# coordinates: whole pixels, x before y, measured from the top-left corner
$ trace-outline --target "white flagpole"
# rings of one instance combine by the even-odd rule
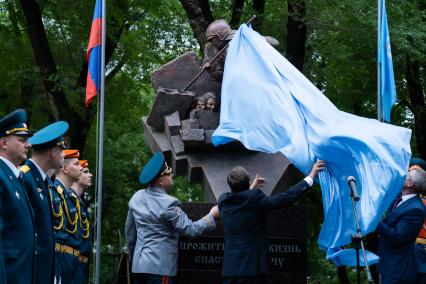
[[[378,15],[377,36],[377,119],[382,122],[383,121],[382,114],[381,93],[380,87],[381,85],[381,76],[379,58],[380,39],[381,23],[381,0],[378,0]]]
[[[95,276],[95,284],[99,284],[100,268],[101,242],[101,234],[102,212],[102,192],[103,184],[102,186],[103,176],[103,146],[104,138],[103,140],[104,128],[104,106],[105,66],[105,55],[106,33],[106,0],[102,0],[102,24],[101,67],[101,77],[100,96],[99,129],[99,145],[98,152],[99,150],[98,167],[98,194],[96,224],[96,243]]]

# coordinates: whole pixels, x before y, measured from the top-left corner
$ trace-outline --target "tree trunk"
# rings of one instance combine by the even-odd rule
[[[71,142],[75,148],[83,148],[88,129],[88,123],[81,118],[78,114],[73,111],[61,87],[56,65],[51,52],[42,20],[41,14],[36,0],[20,0],[26,21],[29,35],[36,63],[39,68],[43,83],[45,87],[47,97],[51,111],[51,113],[55,120],[66,120],[70,125]]]
[[[84,110],[83,115],[72,109],[64,91],[62,90],[56,64],[53,57],[46,34],[38,4],[35,0],[20,0],[26,21],[26,24],[35,58],[36,63],[39,68],[49,104],[50,109],[50,113],[54,120],[66,120],[70,125],[70,129],[69,133],[72,147],[78,149],[83,153],[87,135],[94,116],[93,110]],[[121,18],[118,22],[112,16],[109,26],[111,27],[106,48],[106,62],[110,59],[117,46],[121,34],[127,25],[127,19]],[[82,64],[82,70],[76,84],[76,89],[85,86],[87,71],[87,61]],[[122,9],[127,9],[127,0],[126,0],[113,4]]]
[[[195,38],[196,38],[202,52],[203,48],[207,42],[207,39],[205,35],[205,32],[209,24],[214,20],[208,0],[180,0],[181,3],[186,13]]]
[[[238,28],[238,26],[240,22],[245,0],[234,0],[231,19],[229,25],[234,29]]]
[[[305,45],[307,33],[307,30],[305,22],[306,15],[305,2],[304,0],[288,0],[288,11],[287,34],[286,51],[287,58],[298,70],[303,71],[303,67],[305,58]]]
[[[253,6],[252,4],[253,10],[256,16],[256,20],[252,22],[253,29],[260,32],[262,28],[263,24],[264,14],[265,4],[265,0],[253,0]]]
[[[418,60],[413,59],[409,53],[407,53],[406,58],[406,74],[408,93],[409,93],[411,110],[413,113],[415,121],[415,135],[416,139],[417,149],[423,159],[426,159],[426,109],[425,96],[423,88],[421,83],[420,72],[420,64]]]

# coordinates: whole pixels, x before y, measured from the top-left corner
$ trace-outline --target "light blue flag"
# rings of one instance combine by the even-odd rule
[[[396,102],[396,92],[393,68],[392,59],[390,40],[388,26],[386,10],[385,0],[380,0],[381,9],[381,13],[379,27],[380,31],[378,51],[378,61],[380,65],[380,96],[379,96],[381,107],[382,108],[377,111],[381,112],[380,115],[386,122],[390,122],[391,118],[391,111],[392,107]]]
[[[325,249],[339,247],[351,243],[351,236],[355,231],[355,223],[347,180],[347,176],[355,176],[361,199],[356,205],[363,234],[374,230],[382,215],[400,191],[404,181],[411,155],[410,144],[411,130],[379,122],[340,111],[301,73],[293,66],[260,35],[243,24],[229,44],[222,86],[220,124],[211,139],[215,145],[224,144],[234,139],[240,141],[246,148],[269,153],[282,152],[301,171],[308,174],[314,162],[318,159],[325,160],[328,168],[319,174],[325,218],[318,241],[319,245]]]

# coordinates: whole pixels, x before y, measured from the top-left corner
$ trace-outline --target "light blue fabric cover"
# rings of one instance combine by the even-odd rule
[[[374,230],[382,215],[400,191],[404,181],[411,155],[410,144],[411,130],[379,122],[340,111],[300,72],[293,66],[260,35],[249,27],[242,25],[230,43],[226,60],[221,99],[220,125],[213,135],[212,140],[215,145],[224,144],[234,139],[243,143],[246,148],[269,153],[282,152],[301,171],[308,174],[314,162],[319,159],[327,161],[327,169],[319,174],[325,218],[318,242],[323,249],[340,247],[351,242],[351,236],[355,231],[355,224],[347,180],[347,176],[355,176],[361,199],[356,205],[363,234]]]
[[[335,266],[356,266],[356,250],[352,248],[348,249],[342,249],[344,250],[339,249],[333,250],[331,249],[328,251],[326,259],[332,261],[337,265]],[[370,251],[366,250],[366,256],[367,262],[369,266],[378,262],[380,258],[376,255]],[[362,251],[360,248],[359,252],[360,266],[365,266],[365,263]]]

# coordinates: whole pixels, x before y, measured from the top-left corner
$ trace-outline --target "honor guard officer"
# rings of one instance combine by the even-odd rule
[[[129,257],[132,262],[132,268],[135,284],[145,283],[156,284],[172,284],[172,277],[177,274],[178,237],[180,233],[187,236],[196,237],[207,231],[216,228],[214,219],[219,217],[217,205],[213,207],[207,215],[195,222],[191,221],[183,211],[179,200],[166,193],[173,183],[172,169],[168,167],[161,152],[157,152],[144,167],[140,177],[140,183],[150,185],[147,189],[137,191],[129,202],[129,209],[125,229],[127,245],[129,252]]]
[[[76,274],[76,283],[88,283],[88,271],[89,273],[88,260],[90,255],[92,251],[92,247],[90,229],[89,216],[87,208],[83,199],[84,190],[92,185],[92,179],[93,175],[90,173],[87,160],[79,160],[80,164],[82,168],[81,176],[77,182],[74,182],[71,188],[78,197],[80,204],[80,209],[81,215],[79,216],[80,220],[81,233],[80,240],[81,240],[79,249],[80,253],[79,260],[77,267]]]
[[[0,119],[0,283],[7,284],[15,283],[24,284],[28,284],[33,283],[34,272],[34,257],[36,241],[36,235],[34,225],[34,214],[24,187],[18,166],[27,159],[27,155],[31,146],[28,140],[29,134],[26,122],[27,118],[25,110],[19,109],[11,113]]]
[[[60,169],[56,171],[56,178],[54,182],[54,189],[52,193],[55,237],[55,277],[56,283],[66,284],[70,283],[74,284],[77,283],[76,275],[80,254],[79,250],[81,230],[80,222],[81,220],[80,203],[76,194],[70,189],[72,184],[80,178],[82,168],[79,162],[79,154],[78,150],[64,150],[64,166]]]
[[[54,275],[54,264],[55,246],[51,200],[51,189],[54,185],[46,173],[49,170],[56,170],[62,167],[64,163],[64,157],[63,150],[65,146],[64,139],[64,135],[67,131],[69,127],[67,122],[59,121],[45,127],[34,134],[29,140],[32,146],[32,158],[26,161],[25,165],[20,168],[31,205],[35,213],[35,225],[38,237],[35,258],[35,284],[53,283]]]

